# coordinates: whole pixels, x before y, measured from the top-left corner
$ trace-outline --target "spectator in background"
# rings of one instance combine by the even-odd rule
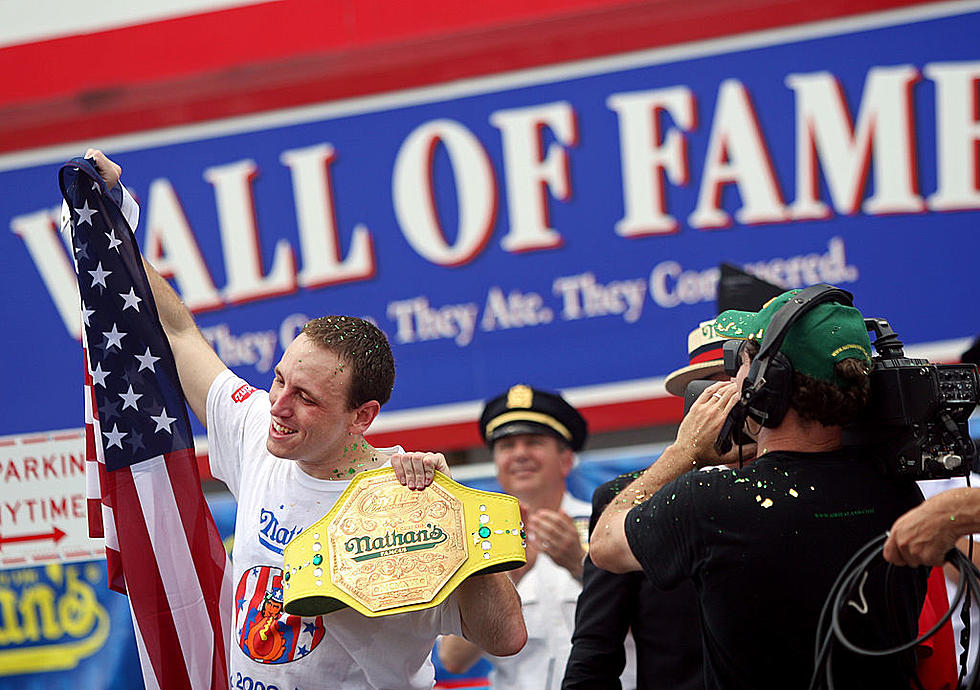
[[[583,571],[583,586],[576,609],[572,646],[561,690],[593,690],[597,688],[618,689],[626,660],[624,641],[630,632],[637,651],[635,686],[641,690],[702,690],[704,686],[702,667],[702,644],[694,585],[688,580],[668,592],[657,589],[642,572],[615,574],[596,567],[587,555]],[[716,334],[713,320],[703,322],[688,335],[689,364],[668,374],[664,386],[670,394],[683,398],[689,383],[698,380],[727,380],[722,355],[723,338]],[[598,487],[594,493],[589,530],[590,537],[596,521],[606,506],[640,474],[636,472],[622,475]]]
[[[520,384],[488,402],[480,418],[480,432],[492,451],[499,483],[505,492],[518,498],[527,532],[527,565],[509,572],[517,587],[528,632],[528,641],[521,653],[507,658],[490,657],[494,665],[493,685],[502,690],[558,690],[571,646],[576,600],[581,589],[590,505],[567,493],[565,480],[573,466],[574,453],[582,448],[587,436],[587,423],[575,408],[558,395]],[[452,673],[463,673],[479,659],[483,650],[459,636],[441,637],[437,650],[441,663]]]

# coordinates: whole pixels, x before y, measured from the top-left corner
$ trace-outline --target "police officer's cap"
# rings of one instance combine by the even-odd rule
[[[512,387],[505,393],[489,401],[486,405],[480,418],[480,429],[486,443],[492,447],[493,443],[503,437],[518,434],[551,434],[570,446],[575,452],[581,449],[587,437],[587,425],[580,413],[559,395],[520,384]]]

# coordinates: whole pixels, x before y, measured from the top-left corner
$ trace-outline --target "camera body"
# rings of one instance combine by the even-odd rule
[[[877,336],[870,374],[871,401],[865,416],[854,425],[845,429],[844,442],[864,444],[886,474],[916,480],[964,476],[970,472],[977,451],[969,434],[968,421],[980,398],[980,384],[976,369],[972,364],[932,364],[925,359],[905,358],[901,342],[884,319],[866,319],[865,323]]]

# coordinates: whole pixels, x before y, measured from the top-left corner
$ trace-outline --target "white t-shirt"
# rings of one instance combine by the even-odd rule
[[[271,411],[268,393],[252,387],[227,370],[218,376],[209,390],[207,405],[209,456],[212,475],[225,482],[238,501],[232,558],[235,588],[230,663],[230,687],[235,689],[300,690],[311,688],[411,690],[433,688],[434,670],[429,657],[436,636],[445,633],[461,634],[460,616],[454,594],[437,607],[417,612],[372,618],[347,608],[318,617],[299,617],[281,613],[283,548],[290,539],[327,513],[350,482],[315,479],[302,471],[295,462],[274,457],[265,449]],[[377,449],[386,454],[401,452],[401,448]]]

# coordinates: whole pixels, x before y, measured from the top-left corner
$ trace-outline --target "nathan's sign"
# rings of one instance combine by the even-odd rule
[[[98,653],[107,641],[110,625],[109,615],[98,597],[97,587],[104,590],[105,569],[99,564],[63,565],[55,563],[45,567],[0,571],[0,677],[73,669],[82,661]]]
[[[684,360],[684,334],[713,312],[720,261],[731,261],[788,286],[830,281],[855,292],[857,306],[894,324],[904,342],[947,352],[975,333],[961,316],[971,310],[980,190],[977,36],[980,14],[947,4],[838,24],[806,27],[385,96],[191,129],[157,133],[104,145],[125,166],[124,180],[142,201],[141,244],[148,258],[173,281],[221,357],[255,385],[265,385],[275,360],[306,318],[328,312],[354,313],[375,320],[392,338],[401,381],[388,408],[435,422],[453,405],[485,398],[534,372],[538,386],[586,390],[597,404],[628,400]],[[4,323],[31,324],[30,332],[3,343],[5,361],[21,362],[40,377],[3,421],[11,432],[78,424],[81,399],[48,395],[78,377],[77,361],[66,355],[81,326],[70,262],[58,232],[54,164],[39,154],[37,165],[8,162],[0,183],[23,194],[4,205],[0,249],[13,269],[5,276]]]

